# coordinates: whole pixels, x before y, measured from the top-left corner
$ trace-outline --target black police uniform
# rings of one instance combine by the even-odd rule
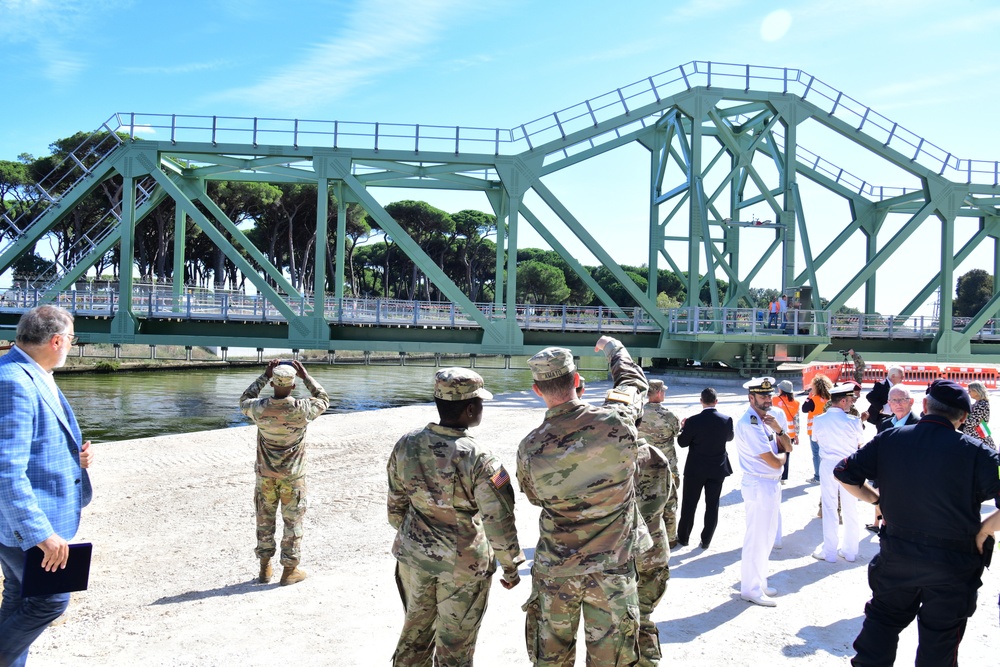
[[[851,661],[854,666],[893,665],[900,631],[917,617],[919,641],[915,665],[957,665],[957,651],[969,616],[974,612],[983,569],[974,541],[981,524],[981,504],[991,498],[1000,506],[1000,457],[977,440],[957,432],[946,418],[927,414],[916,425],[887,430],[837,466],[833,475],[844,484],[859,486],[867,479],[879,479],[880,505],[885,524],[880,533],[880,553],[870,562],[868,575],[873,599],[866,604],[863,627],[853,645],[858,655]]]

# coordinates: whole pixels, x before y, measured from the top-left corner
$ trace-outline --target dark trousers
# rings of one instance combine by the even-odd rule
[[[882,551],[869,564],[869,584],[874,595],[866,605],[863,627],[853,645],[858,654],[851,662],[856,667],[890,666],[895,664],[899,633],[916,618],[918,625],[918,646],[915,663],[916,667],[937,667],[957,665],[958,648],[963,636],[968,618],[974,613],[982,569],[972,557],[965,558],[968,564],[962,567]]]
[[[11,547],[0,545],[0,565],[4,578],[2,601],[0,605],[0,665],[7,667],[20,667],[25,665],[30,645],[49,625],[65,611],[68,606],[70,595],[66,593],[35,597],[21,598],[21,578],[24,565],[24,552],[18,547]]]
[[[710,544],[718,523],[719,505],[721,493],[725,477],[713,478],[701,477],[685,472],[682,485],[683,490],[681,512],[678,527],[678,542],[687,543],[693,528],[695,513],[703,488],[705,493],[705,501],[706,505],[703,530],[701,534],[701,543],[706,546]]]

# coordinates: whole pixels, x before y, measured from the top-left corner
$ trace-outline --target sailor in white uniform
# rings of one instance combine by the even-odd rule
[[[861,536],[861,524],[856,499],[834,478],[833,471],[838,463],[857,451],[863,439],[863,426],[861,418],[848,414],[856,399],[852,382],[835,385],[830,391],[831,397],[825,413],[815,416],[813,427],[813,439],[818,443],[820,455],[820,476],[823,523],[823,543],[812,554],[814,558],[836,564],[838,555],[853,563],[857,558]],[[838,496],[843,520],[843,534],[838,542]]]
[[[767,607],[776,606],[774,589],[767,586],[768,558],[777,534],[780,499],[780,477],[787,453],[792,447],[791,440],[771,410],[775,381],[772,377],[753,378],[742,386],[748,390],[749,409],[735,424],[735,437],[743,476],[741,489],[746,513],[746,530],[742,552],[741,569],[741,599]]]

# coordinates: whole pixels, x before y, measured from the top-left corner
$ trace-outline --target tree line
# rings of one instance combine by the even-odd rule
[[[326,244],[325,291],[334,292],[338,205],[331,190],[327,204],[327,237],[318,240],[316,225],[318,192],[316,184],[207,181],[208,196],[276,268],[285,273],[294,289],[309,292],[314,284],[316,243]],[[472,301],[493,301],[496,288],[496,216],[473,208],[450,213],[422,201],[405,200],[387,204],[386,212]],[[134,268],[140,282],[172,283],[177,278],[190,287],[243,290],[247,279],[198,225],[186,218],[183,276],[174,276],[175,202],[167,196],[135,228]],[[345,296],[414,300],[445,300],[442,294],[397,245],[393,237],[358,204],[350,203],[346,207],[344,286]],[[101,158],[96,146],[108,136],[79,133],[50,144],[51,155],[37,158],[24,152],[14,161],[0,160],[0,204],[9,219],[31,218],[47,206],[49,200],[35,185],[54,198],[64,194],[75,181],[66,174],[72,167],[59,167],[71,152],[88,167]],[[87,251],[77,242],[84,234],[96,237],[118,221],[108,211],[122,215],[123,178],[116,174],[92,190],[46,237],[52,260],[32,250],[14,265],[14,279],[28,284],[52,265],[74,266]],[[525,247],[517,250],[517,302],[595,306],[602,303],[596,294],[556,251]],[[661,269],[651,278],[647,266],[622,265],[622,269],[644,294],[653,278],[659,308],[676,307],[686,301],[687,274]],[[959,279],[956,306],[973,313],[992,296],[992,276],[987,294],[979,274],[962,284],[973,271]],[[583,266],[585,272],[621,307],[635,306],[635,300],[605,266]],[[94,274],[117,280],[120,250],[116,244],[93,265]],[[749,299],[741,298],[740,306],[765,308],[778,290],[752,288]],[[711,303],[707,282],[697,297],[701,304]],[[5,223],[0,230],[0,241],[18,231]],[[729,284],[718,280],[719,297],[724,300]],[[214,219],[200,202],[196,202],[209,220]]]

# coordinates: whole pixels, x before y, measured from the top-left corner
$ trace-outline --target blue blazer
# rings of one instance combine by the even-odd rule
[[[73,539],[77,531],[82,507],[91,502],[92,492],[89,476],[80,466],[80,453],[83,441],[78,424],[72,410],[61,391],[55,397],[42,375],[42,371],[23,356],[21,350],[12,350],[0,358],[0,543],[26,550],[45,540],[54,533],[67,540]]]

